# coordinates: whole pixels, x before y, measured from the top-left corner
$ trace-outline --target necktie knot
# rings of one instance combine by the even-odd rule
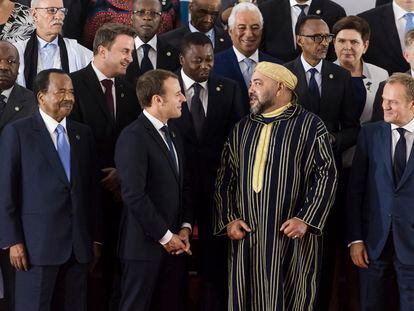
[[[306,4],[296,4],[295,6],[299,8],[301,11],[302,14],[302,11],[304,15],[305,14],[304,10],[309,6]]]
[[[195,96],[199,97],[202,87],[199,83],[194,83],[192,87],[193,87],[194,91],[194,96]]]
[[[169,136],[170,135],[170,131],[167,125],[164,125],[161,129],[161,130],[164,134]]]
[[[65,132],[65,131],[64,127],[60,124],[58,124],[55,130],[56,133],[59,134],[64,134]]]
[[[312,78],[313,77],[314,78],[316,73],[318,73],[318,70],[316,68],[312,68],[307,71],[310,72]]]
[[[149,51],[151,47],[150,45],[145,43],[145,44],[142,45],[143,51],[144,52],[144,56],[148,56]]]
[[[248,70],[250,70],[254,62],[253,60],[249,58],[245,58],[243,61],[246,65],[248,68]]]
[[[105,79],[101,81],[102,85],[106,88],[104,89],[111,89],[113,85],[113,81],[110,79]]]
[[[398,128],[396,129],[397,131],[400,135],[400,137],[404,137],[404,134],[406,130],[403,128]]]

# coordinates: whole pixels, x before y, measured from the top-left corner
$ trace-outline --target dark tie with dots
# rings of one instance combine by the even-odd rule
[[[141,75],[150,70],[154,69],[152,64],[149,58],[149,52],[150,48],[151,48],[149,44],[142,44],[143,52],[144,52],[140,67],[140,75]]]
[[[306,9],[308,5],[304,4],[305,5],[300,5],[298,4],[294,6],[298,7],[301,11],[298,17],[298,21],[306,16],[305,9]]]
[[[400,135],[400,137],[396,145],[394,155],[394,171],[395,185],[398,185],[399,181],[400,181],[405,169],[406,165],[406,158],[407,154],[406,147],[406,140],[404,134],[406,129],[402,128],[398,128],[396,129]]]
[[[105,79],[101,81],[102,84],[105,88],[105,92],[104,92],[106,103],[107,108],[109,113],[112,117],[113,118],[115,118],[114,107],[114,101],[113,97],[112,90],[113,81],[109,79]]]
[[[194,94],[191,100],[191,113],[195,130],[196,132],[197,138],[200,139],[205,119],[205,114],[204,110],[200,96],[200,94],[202,87],[200,84],[196,83],[193,84]]]

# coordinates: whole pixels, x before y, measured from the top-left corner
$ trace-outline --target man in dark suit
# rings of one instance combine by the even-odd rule
[[[132,310],[136,311],[151,310],[184,310],[183,299],[185,293],[183,284],[185,279],[185,253],[191,254],[189,238],[191,233],[192,213],[187,191],[187,183],[184,177],[185,164],[179,137],[167,124],[169,119],[180,117],[182,104],[184,99],[177,76],[170,72],[159,69],[150,71],[141,76],[137,83],[137,94],[144,111],[135,121],[122,132],[116,146],[115,160],[122,186],[122,196],[125,206],[123,213],[119,249],[119,255],[122,261],[122,294],[120,310]]]
[[[298,44],[303,52],[297,59],[284,65],[297,76],[298,82],[295,91],[298,97],[298,103],[321,118],[327,128],[336,160],[337,168],[341,168],[341,155],[343,151],[355,145],[359,129],[359,113],[358,106],[353,103],[353,97],[350,73],[345,69],[325,60],[329,44],[333,38],[329,31],[328,25],[319,16],[309,15],[299,20],[295,29]],[[335,255],[336,247],[341,241],[341,233],[339,229],[341,222],[338,202],[333,208],[327,222],[324,239],[324,247],[322,263],[326,268],[322,276],[318,296],[317,310],[329,310],[329,304],[333,285],[333,279],[335,264]]]
[[[134,87],[139,76],[149,70],[158,68],[175,72],[179,67],[178,51],[167,42],[159,38],[157,34],[161,21],[161,3],[157,0],[134,0],[133,6],[132,24],[137,33],[135,40],[135,49],[133,53],[133,62],[128,66],[127,71],[126,78]]]
[[[263,53],[258,50],[261,39],[263,27],[263,20],[259,10],[253,3],[239,3],[233,8],[229,18],[229,32],[233,45],[232,47],[222,52],[215,55],[215,61],[214,72],[227,78],[237,81],[240,87],[244,109],[244,114],[248,114],[250,110],[249,101],[248,88],[252,74],[257,63],[261,61],[267,61],[276,63],[280,63],[280,61],[268,55]]]
[[[330,30],[336,22],[341,18],[346,16],[346,12],[341,6],[334,2],[329,0],[299,0],[293,1],[295,4],[288,0],[280,0],[278,1],[268,1],[259,6],[263,16],[264,24],[263,45],[262,50],[267,53],[286,62],[294,60],[301,52],[300,48],[296,43],[296,39],[294,31],[298,18],[308,15],[318,15],[327,23]],[[333,49],[328,52],[328,59],[332,60],[336,59]]]
[[[10,43],[6,41],[0,41],[0,134],[5,125],[18,119],[26,117],[30,115],[35,111],[36,107],[35,99],[32,92],[22,87],[15,83],[17,77],[19,65],[19,57],[17,49]],[[10,264],[8,251],[4,250],[0,250],[0,274],[2,273],[4,284],[4,299],[0,299],[0,310],[14,310],[14,270]],[[2,282],[0,277],[0,283]],[[1,289],[2,284],[0,284]]]
[[[358,15],[367,20],[371,28],[371,34],[369,47],[364,57],[365,61],[376,65],[387,70],[391,74],[394,72],[404,72],[408,70],[409,66],[403,57],[402,48],[405,33],[413,27],[412,15],[405,16],[406,13],[410,14],[414,9],[414,1],[394,0],[393,2],[364,12]]]
[[[102,174],[101,182],[105,190],[103,194],[103,200],[105,235],[105,243],[103,247],[103,265],[98,267],[103,269],[104,280],[96,279],[96,285],[90,293],[98,297],[94,300],[95,308],[99,309],[96,304],[106,304],[110,302],[116,305],[117,298],[116,294],[112,295],[113,286],[118,264],[116,257],[116,248],[122,204],[119,199],[113,197],[119,198],[119,191],[120,187],[113,159],[116,141],[122,129],[136,119],[139,114],[140,110],[134,88],[118,76],[125,75],[127,67],[132,61],[132,53],[134,49],[134,31],[126,25],[118,24],[106,24],[97,31],[94,42],[94,59],[87,67],[71,74],[75,93],[76,103],[70,117],[75,120],[90,126],[94,135],[97,147],[99,164]],[[99,291],[104,283],[104,292]]]
[[[66,118],[71,111],[74,103],[73,88],[71,80],[65,72],[56,68],[40,72],[34,82],[34,89],[40,110],[30,117],[19,120],[6,126],[0,138],[0,218],[0,247],[10,249],[10,262],[16,270],[16,292],[15,311],[46,310],[86,310],[86,283],[87,265],[99,251],[101,239],[100,231],[98,170],[96,164],[93,136],[89,128]]]
[[[182,27],[175,29],[160,36],[165,41],[169,43],[179,50],[182,38],[187,34],[191,32],[201,32],[208,36],[212,42],[214,48],[214,52],[216,53],[224,50],[231,46],[231,42],[225,30],[219,26],[216,25],[216,21],[218,17],[221,5],[221,0],[194,0],[189,3],[189,13],[191,16],[191,20],[188,25],[183,25]]]
[[[84,28],[89,6],[89,0],[63,0],[64,7],[68,9],[68,12],[65,18],[65,22],[62,29],[63,36],[68,38],[75,39],[79,42],[81,40]]]
[[[350,253],[353,263],[361,269],[361,310],[385,310],[389,293],[386,289],[390,281],[398,284],[400,311],[414,310],[413,290],[414,286],[414,246],[412,237],[414,209],[413,201],[414,173],[414,159],[412,150],[414,131],[414,80],[411,76],[401,73],[395,73],[387,80],[384,88],[383,97],[384,121],[369,124],[362,128],[357,145],[352,168],[348,199],[348,241],[350,245]]]
[[[226,310],[227,296],[227,267],[226,252],[227,239],[213,237],[212,215],[214,203],[214,187],[216,176],[216,172],[219,166],[221,153],[224,143],[232,127],[244,114],[239,88],[236,82],[211,73],[214,62],[213,48],[209,39],[201,33],[192,33],[186,35],[183,40],[180,57],[182,68],[178,75],[182,91],[187,100],[182,107],[182,117],[170,121],[175,126],[183,139],[187,171],[190,177],[192,188],[192,201],[195,208],[195,214],[198,227],[200,251],[198,267],[203,281],[202,299],[201,303],[203,310]]]
[[[376,0],[375,6],[377,7],[382,5],[387,4],[392,2],[392,0]]]

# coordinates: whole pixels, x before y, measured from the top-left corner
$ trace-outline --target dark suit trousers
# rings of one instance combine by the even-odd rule
[[[86,311],[86,302],[87,286],[86,281],[88,264],[79,264],[73,256],[64,265],[48,266],[33,266],[27,271],[16,271],[16,300],[15,298],[16,311],[77,311]]]
[[[15,279],[15,275],[14,268],[11,266],[9,256],[9,250],[0,250],[0,265],[3,276],[4,288],[4,298],[0,300],[0,311],[5,311],[14,310],[14,295]]]
[[[184,302],[187,290],[187,277],[186,273],[187,261],[187,255],[183,254],[178,256],[164,254],[159,260],[137,261],[139,260],[122,260],[122,266],[121,289],[122,293],[119,311],[166,311],[185,311]]]
[[[388,240],[380,257],[376,260],[371,260],[367,270],[361,269],[361,310],[366,311],[382,311],[391,310],[389,307],[389,301],[390,295],[389,286],[395,278],[398,285],[400,307],[399,311],[410,311],[414,310],[414,265],[406,265],[400,262],[396,256],[392,237],[392,233],[390,233]]]

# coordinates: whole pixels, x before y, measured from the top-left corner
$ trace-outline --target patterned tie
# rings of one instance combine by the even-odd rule
[[[251,78],[253,70],[254,61],[253,60],[249,58],[246,58],[242,61],[244,62],[246,66],[246,70],[243,72],[243,76],[245,83],[248,89],[249,87]]]
[[[164,125],[161,129],[161,130],[164,134],[168,147],[170,155],[171,158],[178,172],[178,164],[174,150],[173,145],[172,139],[171,138],[171,134],[169,129],[168,126]]]
[[[193,87],[194,91],[194,94],[191,100],[191,113],[195,130],[196,132],[197,138],[200,139],[203,127],[205,120],[205,114],[201,99],[200,98],[200,94],[202,87],[199,83],[194,83],[192,87]]]
[[[105,79],[101,81],[102,84],[105,88],[105,92],[104,92],[106,103],[107,108],[109,112],[113,119],[115,119],[114,106],[114,101],[113,97],[112,92],[113,81],[109,79]]]
[[[44,71],[46,69],[48,69],[53,68],[54,60],[54,56],[57,49],[57,48],[56,44],[52,43],[48,43],[43,47],[42,52],[43,52],[42,57],[43,55],[42,61]]]
[[[6,105],[6,96],[2,94],[0,96],[0,118],[5,109]]]
[[[152,64],[149,58],[149,51],[151,47],[149,44],[144,44],[140,47],[142,47],[144,54],[141,62],[140,69],[140,75],[141,75],[150,70],[154,69]]]
[[[305,9],[309,6],[306,4],[301,4],[303,5],[298,4],[294,6],[298,7],[301,11],[298,17],[297,21],[298,21],[306,16]]]
[[[64,127],[60,124],[58,124],[55,130],[57,134],[57,151],[69,182],[70,182],[71,178],[70,171],[70,146],[65,136],[65,131]]]
[[[400,135],[400,137],[396,145],[394,155],[394,171],[395,185],[399,185],[398,184],[404,172],[406,165],[406,158],[407,154],[406,149],[406,140],[404,134],[406,129],[402,128],[398,128],[396,129]]]
[[[406,33],[414,28],[414,23],[413,19],[414,15],[413,13],[406,13],[404,16],[405,20],[406,18],[405,33]]]

